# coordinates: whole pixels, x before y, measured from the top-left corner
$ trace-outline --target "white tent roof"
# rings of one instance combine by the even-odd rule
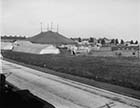
[[[13,46],[12,43],[8,42],[1,42],[1,49],[4,50],[12,50]]]
[[[40,54],[59,54],[60,53],[59,49],[55,48],[57,47],[51,46],[49,46],[45,48],[40,51]]]
[[[48,44],[35,44],[28,41],[18,41],[16,42],[15,42],[14,46],[13,51],[26,52],[27,53],[42,54],[59,54],[60,53],[59,48],[58,50],[55,46]]]

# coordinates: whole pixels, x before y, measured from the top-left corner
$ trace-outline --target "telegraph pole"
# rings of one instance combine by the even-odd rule
[[[59,31],[59,25],[57,23],[57,34]]]
[[[49,31],[49,24],[47,24],[47,31]]]
[[[53,22],[51,22],[51,32],[53,28]]]
[[[42,22],[40,23],[41,27],[41,34],[42,32]]]

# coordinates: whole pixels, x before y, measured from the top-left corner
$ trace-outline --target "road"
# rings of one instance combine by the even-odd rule
[[[53,75],[45,73],[29,68],[16,64],[6,61],[2,60],[2,72],[5,73],[12,73],[7,77],[7,81],[8,81],[16,86],[21,89],[28,89],[35,95],[43,99],[52,104],[57,108],[140,108],[140,100],[125,96],[101,89],[91,86],[77,82],[63,78]]]

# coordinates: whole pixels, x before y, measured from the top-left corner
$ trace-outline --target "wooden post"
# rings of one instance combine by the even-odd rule
[[[5,86],[6,76],[4,74],[0,74],[0,94],[1,96],[3,92],[4,94],[5,90]]]
[[[140,57],[140,45],[138,45],[138,60]]]

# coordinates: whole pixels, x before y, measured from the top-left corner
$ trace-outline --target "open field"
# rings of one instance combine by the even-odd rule
[[[139,108],[140,106],[140,100],[130,97],[116,93],[115,93],[102,89],[92,86],[75,81],[60,77],[56,75],[53,75],[47,72],[45,72],[39,71],[35,69],[29,68],[23,65],[23,66],[16,63],[10,62],[3,60],[2,61],[2,69],[4,73],[12,73],[8,76],[7,80],[8,82],[22,90],[23,89],[27,89],[31,91],[31,93],[48,102],[57,108],[93,108],[93,107],[97,108],[101,108],[109,106],[112,108]],[[65,73],[60,73],[63,74]]]
[[[54,70],[58,72],[60,72],[70,74],[77,76],[84,77],[86,78],[95,80],[109,83],[126,87],[131,88],[136,90],[140,90],[140,60],[139,60],[136,58],[118,58],[106,57],[102,57],[82,56],[72,56],[52,55],[39,55],[23,53],[6,51],[2,53],[4,57],[11,59],[28,64],[29,64],[46,68]]]

